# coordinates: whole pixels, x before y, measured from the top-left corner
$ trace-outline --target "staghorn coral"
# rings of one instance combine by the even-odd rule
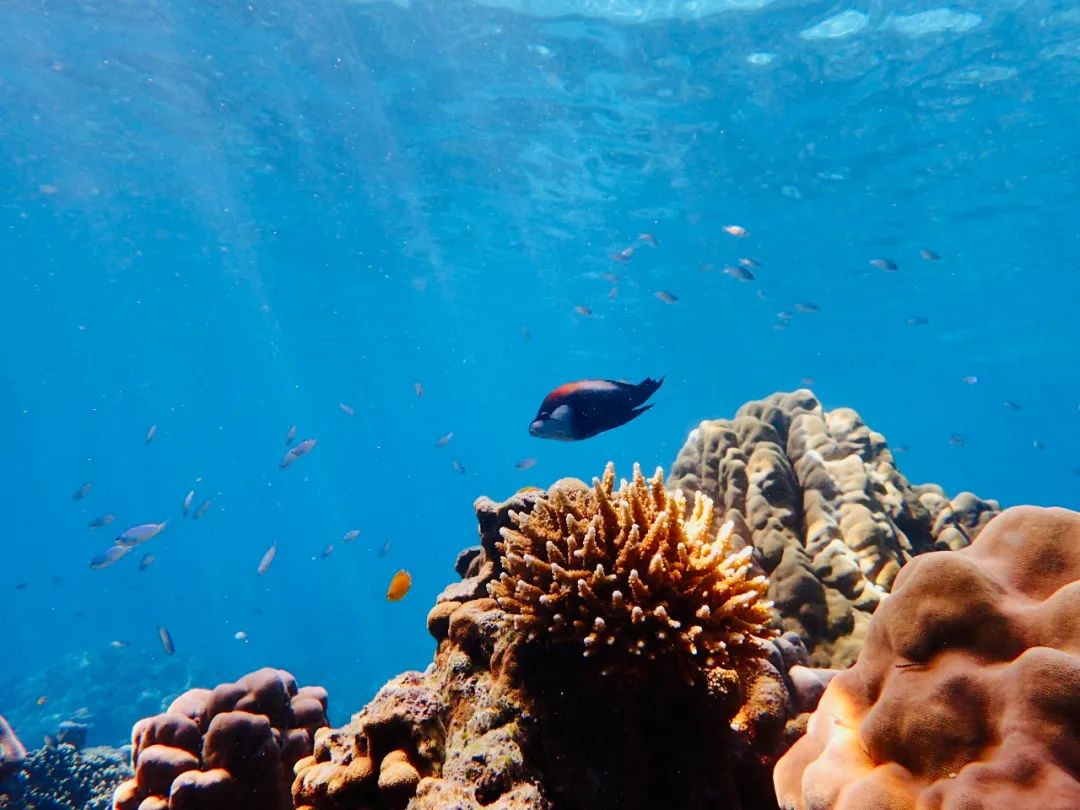
[[[897,578],[894,591],[874,616],[857,664],[832,680],[810,722],[808,732],[777,764],[774,777],[779,802],[787,810],[911,810],[1040,808],[1044,810],[1075,810],[1080,802],[1080,512],[1017,506],[994,518],[971,546],[955,552],[930,553],[912,560]]]
[[[768,596],[775,604],[783,629],[800,633],[818,667],[847,667],[857,655],[870,618],[904,564],[914,556],[928,551],[967,546],[1000,506],[963,492],[951,500],[935,485],[912,486],[899,471],[885,438],[865,425],[855,411],[845,407],[826,412],[811,392],[806,389],[744,404],[733,419],[705,420],[691,433],[674,463],[668,486],[688,493],[705,492],[733,523],[736,546],[753,546],[755,562],[769,578]]]
[[[621,666],[636,658],[675,664],[693,681],[694,673],[714,668],[733,669],[765,654],[761,639],[769,637],[770,606],[765,600],[766,578],[748,575],[751,549],[730,553],[731,522],[715,534],[712,498],[698,492],[688,518],[686,500],[681,492],[667,493],[661,468],[647,481],[636,464],[632,479],[615,488],[614,465],[608,464],[601,479],[594,479],[592,490],[569,482],[554,486],[528,513],[509,511],[511,526],[501,531],[501,574],[487,589],[526,640],[580,644],[585,657],[603,658],[607,665]]]
[[[222,684],[214,689],[192,689],[178,697],[164,713],[139,721],[132,730],[134,778],[118,786],[114,799],[114,810],[129,810],[168,807],[178,810],[230,810],[241,808],[284,810],[291,807],[289,787],[293,765],[312,751],[314,732],[326,725],[326,691],[320,687],[297,688],[296,680],[286,671],[267,667],[246,675],[237,682]]]

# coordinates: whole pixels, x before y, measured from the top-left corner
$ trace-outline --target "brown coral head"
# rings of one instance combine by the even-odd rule
[[[582,646],[583,655],[602,662],[601,671],[652,666],[651,661],[674,665],[694,682],[702,671],[714,668],[739,669],[748,661],[765,655],[760,640],[770,637],[771,604],[765,600],[767,580],[750,574],[750,548],[731,554],[732,523],[728,522],[715,534],[713,501],[699,492],[689,513],[682,492],[667,493],[661,468],[647,481],[636,464],[632,480],[622,481],[616,490],[614,465],[609,462],[601,479],[594,479],[593,487],[554,485],[528,514],[513,511],[497,545],[504,573],[487,587],[524,643],[541,642]]]

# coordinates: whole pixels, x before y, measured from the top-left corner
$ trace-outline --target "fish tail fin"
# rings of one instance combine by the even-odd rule
[[[663,375],[658,381],[648,377],[637,385],[637,389],[641,397],[640,401],[643,402],[653,395],[661,386],[665,379]]]

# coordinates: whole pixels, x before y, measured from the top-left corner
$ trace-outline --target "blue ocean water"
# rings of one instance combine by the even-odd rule
[[[0,707],[31,744],[82,705],[96,717],[91,741],[116,743],[166,695],[272,664],[330,689],[332,721],[341,722],[395,672],[427,665],[433,648],[423,620],[461,548],[475,542],[474,498],[601,472],[605,462],[667,466],[699,419],[731,416],[742,402],[808,385],[828,408],[850,406],[898,446],[906,476],[1002,501],[1080,507],[1080,325],[1080,152],[1080,14],[1070,2],[890,2],[513,0],[470,3],[9,1],[0,11],[0,282],[7,309],[0,327],[0,416],[8,427],[0,494],[6,529],[0,575]],[[653,410],[626,426],[578,444],[538,441],[526,431],[542,397],[558,383],[592,377],[639,379],[667,375]],[[125,527],[169,519],[167,530],[107,569],[88,566]],[[278,468],[290,424],[319,445],[284,471]],[[384,598],[398,568],[410,570],[414,588],[400,603]],[[213,503],[198,522],[180,514],[188,490]],[[757,260],[752,283],[721,272],[742,257]],[[278,555],[264,577],[255,568],[272,542]],[[177,653],[164,655],[157,626],[169,627]],[[116,522],[93,531],[87,522],[109,512]],[[634,245],[627,263],[610,257]]]

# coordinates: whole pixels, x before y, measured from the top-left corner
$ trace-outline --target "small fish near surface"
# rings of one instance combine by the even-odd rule
[[[424,389],[423,385],[419,382],[414,382],[414,390],[417,398],[423,398],[424,394]]]
[[[342,534],[342,542],[347,544],[353,542],[359,537],[360,533],[360,529],[351,529]]]
[[[143,524],[130,528],[126,530],[116,537],[114,542],[119,545],[131,548],[146,542],[159,534],[165,530],[169,521],[167,519],[160,523],[151,523]]]
[[[122,649],[128,647],[129,643],[125,641],[117,639],[110,642],[109,646],[113,649]]]
[[[139,572],[142,572],[149,568],[155,562],[156,558],[153,554],[145,553],[140,560],[138,567]]]
[[[627,423],[651,408],[652,404],[644,404],[660,387],[664,381],[648,378],[637,384],[619,380],[591,379],[562,384],[546,396],[529,428],[530,435],[539,438],[566,441],[577,441],[589,438]]]
[[[906,324],[909,326],[921,326],[929,324],[929,319],[923,316],[914,316],[907,319]]]
[[[407,594],[410,589],[412,580],[411,575],[404,568],[396,572],[392,578],[386,597],[388,601],[399,601]]]
[[[452,459],[451,463],[453,470],[461,475],[466,475],[466,470],[464,466],[460,460],[456,459]]]
[[[339,402],[338,406],[341,411],[346,415],[350,417],[355,417],[356,413],[355,409],[350,405],[344,402]]]
[[[386,540],[380,547],[377,554],[378,558],[383,558],[388,555],[392,547],[392,541]]]
[[[196,494],[194,490],[190,490],[186,495],[183,501],[182,508],[184,518],[188,516],[194,498]]]
[[[798,312],[805,313],[815,313],[820,311],[820,307],[816,304],[812,302],[804,301],[795,304],[795,308]]]
[[[279,464],[279,469],[284,469],[288,467],[299,458],[308,454],[317,444],[317,440],[309,437],[287,451]]]
[[[899,269],[896,262],[887,258],[873,258],[869,263],[876,268],[888,272],[895,272]]]
[[[514,466],[515,469],[521,471],[529,470],[537,464],[537,459],[532,457],[528,457],[517,462]]]
[[[653,248],[658,247],[658,239],[651,233],[638,233],[638,240],[643,244]]]
[[[248,640],[248,636],[245,631],[238,631],[233,635],[234,639],[238,641],[245,642]]]
[[[82,483],[72,495],[72,500],[80,500],[86,497],[93,487],[93,481],[87,481]]]
[[[150,426],[145,436],[145,443],[150,444],[154,439],[156,435],[157,431],[157,425],[155,424]]]
[[[660,290],[655,293],[655,297],[666,304],[673,304],[679,301],[679,297],[673,293],[666,290]]]
[[[195,521],[205,516],[212,506],[213,500],[209,498],[200,504],[192,516]]]
[[[90,561],[90,567],[95,570],[107,568],[118,561],[130,550],[131,546],[119,544],[115,544],[103,553],[96,556]]]
[[[974,385],[978,383],[978,377],[974,375],[969,375],[961,378],[961,382],[969,386]]]
[[[941,256],[933,250],[926,248],[920,250],[920,255],[924,260],[931,261],[937,261],[941,259]]]
[[[746,282],[753,281],[755,277],[751,270],[743,266],[733,265],[728,265],[723,268],[722,273],[738,280]]]
[[[739,225],[726,225],[722,228],[728,234],[737,238],[744,238],[749,236],[749,231],[745,228]]]
[[[441,448],[446,446],[452,440],[455,432],[451,431],[439,437],[434,444],[434,448]]]
[[[98,529],[110,525],[115,519],[115,515],[110,513],[108,514],[102,515],[91,520],[88,524],[88,528],[93,529]]]
[[[635,246],[630,246],[618,251],[608,254],[612,261],[623,263],[629,262],[635,251]]]
[[[324,559],[328,558],[334,552],[335,546],[332,542],[325,547],[321,553],[320,558]]]
[[[265,551],[257,567],[257,574],[260,576],[264,575],[270,567],[276,555],[276,541]]]
[[[1021,406],[1017,403],[1009,400],[1003,400],[1003,407],[1007,410],[1013,411],[1017,411],[1021,410]]]
[[[298,425],[294,424],[289,427],[285,439],[285,445],[288,446],[294,441],[297,434],[297,426]]]
[[[171,656],[171,655],[175,654],[175,646],[169,630],[163,625],[159,625],[158,629],[159,637],[163,649],[166,654]]]
[[[955,433],[950,436],[948,440],[948,444],[955,447],[962,447],[966,445],[966,441],[965,437],[961,434]]]
[[[574,307],[574,312],[579,315],[583,317],[589,317],[593,315],[592,310],[588,307],[583,305],[579,305]]]

